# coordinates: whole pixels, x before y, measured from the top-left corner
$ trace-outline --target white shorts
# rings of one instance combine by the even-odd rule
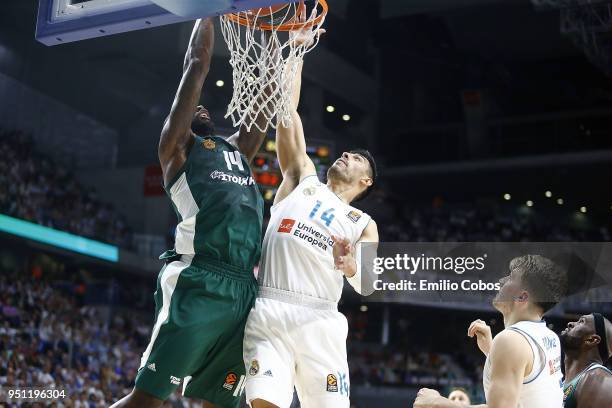
[[[247,402],[257,399],[265,400],[281,408],[288,408],[292,402],[294,385],[297,391],[302,408],[348,408],[350,404],[349,397],[350,388],[346,348],[348,326],[346,318],[337,311],[335,304],[327,310],[317,309],[285,302],[280,300],[259,297],[249,315],[245,330],[243,355],[246,369],[246,396]]]

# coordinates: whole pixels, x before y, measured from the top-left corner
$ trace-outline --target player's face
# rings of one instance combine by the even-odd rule
[[[510,272],[510,274],[500,279],[499,282],[501,285],[500,289],[493,301],[494,307],[501,311],[503,310],[499,308],[505,308],[512,304],[514,300],[520,297],[524,293],[519,272],[515,270]]]
[[[448,398],[450,401],[457,402],[461,404],[466,406],[471,404],[471,400],[470,399],[466,393],[460,390],[455,390],[450,394]]]
[[[577,321],[568,323],[566,328],[560,333],[560,338],[562,346],[567,349],[580,349],[583,342],[584,337],[595,333],[594,320],[593,315],[585,315],[580,317]]]
[[[215,130],[215,126],[207,109],[200,105],[196,107],[196,111],[192,120],[191,128],[193,132],[200,136],[209,136],[214,134]]]
[[[338,177],[346,182],[358,182],[363,178],[370,178],[368,174],[370,166],[368,160],[360,154],[344,152],[332,165],[328,174],[329,177]]]

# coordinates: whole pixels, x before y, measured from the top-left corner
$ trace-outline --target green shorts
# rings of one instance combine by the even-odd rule
[[[242,356],[244,329],[248,315],[257,295],[257,284],[252,271],[243,271],[229,265],[196,256],[192,261],[186,258],[166,264],[159,273],[155,295],[156,310],[155,319],[151,340],[142,357],[135,387],[164,401],[182,384],[183,396],[205,400],[221,407],[237,407],[245,386],[245,370]]]

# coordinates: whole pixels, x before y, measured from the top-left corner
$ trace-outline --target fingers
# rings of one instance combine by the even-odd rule
[[[469,326],[467,332],[468,337],[473,337],[474,333],[474,327],[479,320],[474,320]]]
[[[489,329],[488,325],[482,320],[478,319],[471,323],[468,329],[468,337],[474,337],[474,335],[482,334],[486,334]]]
[[[316,18],[318,7],[318,0],[316,0],[314,5],[313,10],[312,10],[310,18],[312,19]]]
[[[346,239],[332,234],[331,236],[334,242],[344,247],[349,241]]]
[[[350,246],[350,242],[348,239],[339,237],[334,235],[331,235],[331,236],[335,243],[337,243],[344,247]]]
[[[335,259],[334,260],[334,268],[337,270],[344,271],[349,266],[347,261],[346,258],[347,257],[341,256]]]
[[[334,262],[335,266],[337,269],[341,269],[341,268],[344,264],[344,257],[342,256],[340,256],[336,258],[335,257]]]

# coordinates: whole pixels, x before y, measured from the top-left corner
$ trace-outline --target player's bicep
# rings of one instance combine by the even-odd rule
[[[529,345],[522,335],[510,330],[506,330],[499,334],[494,340],[489,357],[491,360],[491,383],[488,394],[487,405],[490,408],[515,408],[518,404],[526,369],[532,358],[532,353]]]
[[[364,230],[358,242],[365,243],[379,243],[379,235],[377,226],[376,222],[371,218],[369,222]]]
[[[378,279],[378,275],[374,271],[373,267],[374,263],[373,261],[378,255],[378,248],[379,238],[377,224],[372,218],[363,231],[354,249],[355,251],[354,257],[356,264],[357,272],[353,278],[347,278],[350,285],[359,293],[364,296],[370,296],[374,291],[374,282]]]

